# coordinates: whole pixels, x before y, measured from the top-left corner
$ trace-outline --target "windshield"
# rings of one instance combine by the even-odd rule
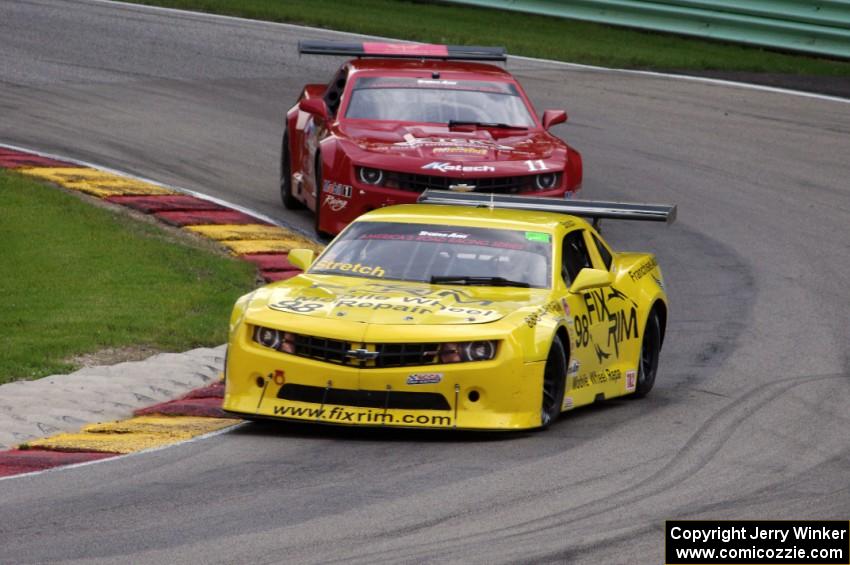
[[[546,289],[550,286],[551,236],[547,233],[514,230],[384,222],[361,221],[353,224],[329,247],[308,272],[312,274],[329,274],[444,284],[472,284],[486,286],[527,286]]]
[[[494,82],[386,77],[362,77],[357,80],[352,90],[346,113],[346,118],[439,123],[460,122],[475,122],[504,124],[510,126],[535,127],[534,120],[514,84],[505,82]]]

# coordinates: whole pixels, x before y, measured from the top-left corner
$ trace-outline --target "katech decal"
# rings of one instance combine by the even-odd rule
[[[352,186],[333,182],[326,179],[323,183],[323,192],[346,198],[350,198],[352,194]]]
[[[446,162],[432,162],[420,167],[425,170],[436,170],[444,173],[449,172],[495,172],[495,168],[488,165],[476,165],[472,166],[456,165]]]
[[[426,384],[436,384],[441,382],[443,375],[442,373],[416,373],[408,376],[406,383],[409,385]]]
[[[378,277],[383,277],[385,273],[384,269],[379,266],[365,265],[358,263],[354,264],[342,262],[335,262],[328,260],[321,260],[316,263],[316,268],[321,269],[332,270],[344,272],[350,272]]]
[[[637,281],[653,270],[658,266],[656,259],[653,257],[647,261],[636,268],[628,271],[628,273],[632,281]]]

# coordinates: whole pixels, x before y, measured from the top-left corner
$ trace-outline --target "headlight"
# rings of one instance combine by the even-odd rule
[[[545,173],[535,176],[535,185],[537,189],[544,190],[551,189],[555,187],[557,183],[558,177],[557,173]]]
[[[439,357],[441,363],[452,363],[491,360],[495,357],[497,346],[495,341],[476,341],[472,342],[445,343],[440,346]]]
[[[253,333],[253,340],[257,343],[265,347],[288,353],[295,353],[295,335],[289,332],[284,332],[280,330],[258,326],[256,326]]]
[[[358,169],[358,178],[362,183],[372,185],[378,185],[382,184],[384,177],[383,171],[378,169],[362,167]]]

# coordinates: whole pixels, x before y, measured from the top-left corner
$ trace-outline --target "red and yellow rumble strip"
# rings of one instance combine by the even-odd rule
[[[153,216],[166,223],[217,241],[236,255],[255,264],[266,281],[286,279],[300,272],[286,258],[292,248],[306,247],[318,250],[319,245],[301,235],[217,203],[152,183],[115,173],[17,150],[0,147],[0,167],[57,184],[66,189],[79,191]],[[54,467],[91,461],[168,445],[227,428],[239,423],[221,411],[223,383],[193,391],[180,399],[137,410],[133,418],[123,421],[87,425],[79,433],[66,433],[25,443],[18,448],[0,453],[0,477],[42,470]]]
[[[214,202],[132,177],[17,150],[0,147],[0,168],[13,169],[19,173],[57,184],[67,189],[79,191],[153,216],[164,222],[219,242],[234,254],[257,265],[265,281],[286,279],[300,272],[285,259],[292,248],[305,247],[318,250],[320,246],[311,240],[290,230],[276,226],[245,213]]]

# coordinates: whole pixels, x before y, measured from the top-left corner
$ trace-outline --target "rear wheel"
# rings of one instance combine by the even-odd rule
[[[285,132],[282,142],[280,176],[280,190],[281,200],[285,208],[291,210],[301,208],[302,204],[293,196],[292,189],[292,180],[290,156],[288,137]]]
[[[660,347],[661,349],[661,336],[660,323],[657,312],[651,312],[644,329],[644,335],[640,355],[636,387],[635,392],[635,396],[642,397],[649,393],[654,384],[658,366]]]
[[[562,343],[559,339],[555,338],[552,343],[544,370],[543,389],[541,412],[541,428],[547,428],[559,417],[565,391],[566,377],[566,357]]]

